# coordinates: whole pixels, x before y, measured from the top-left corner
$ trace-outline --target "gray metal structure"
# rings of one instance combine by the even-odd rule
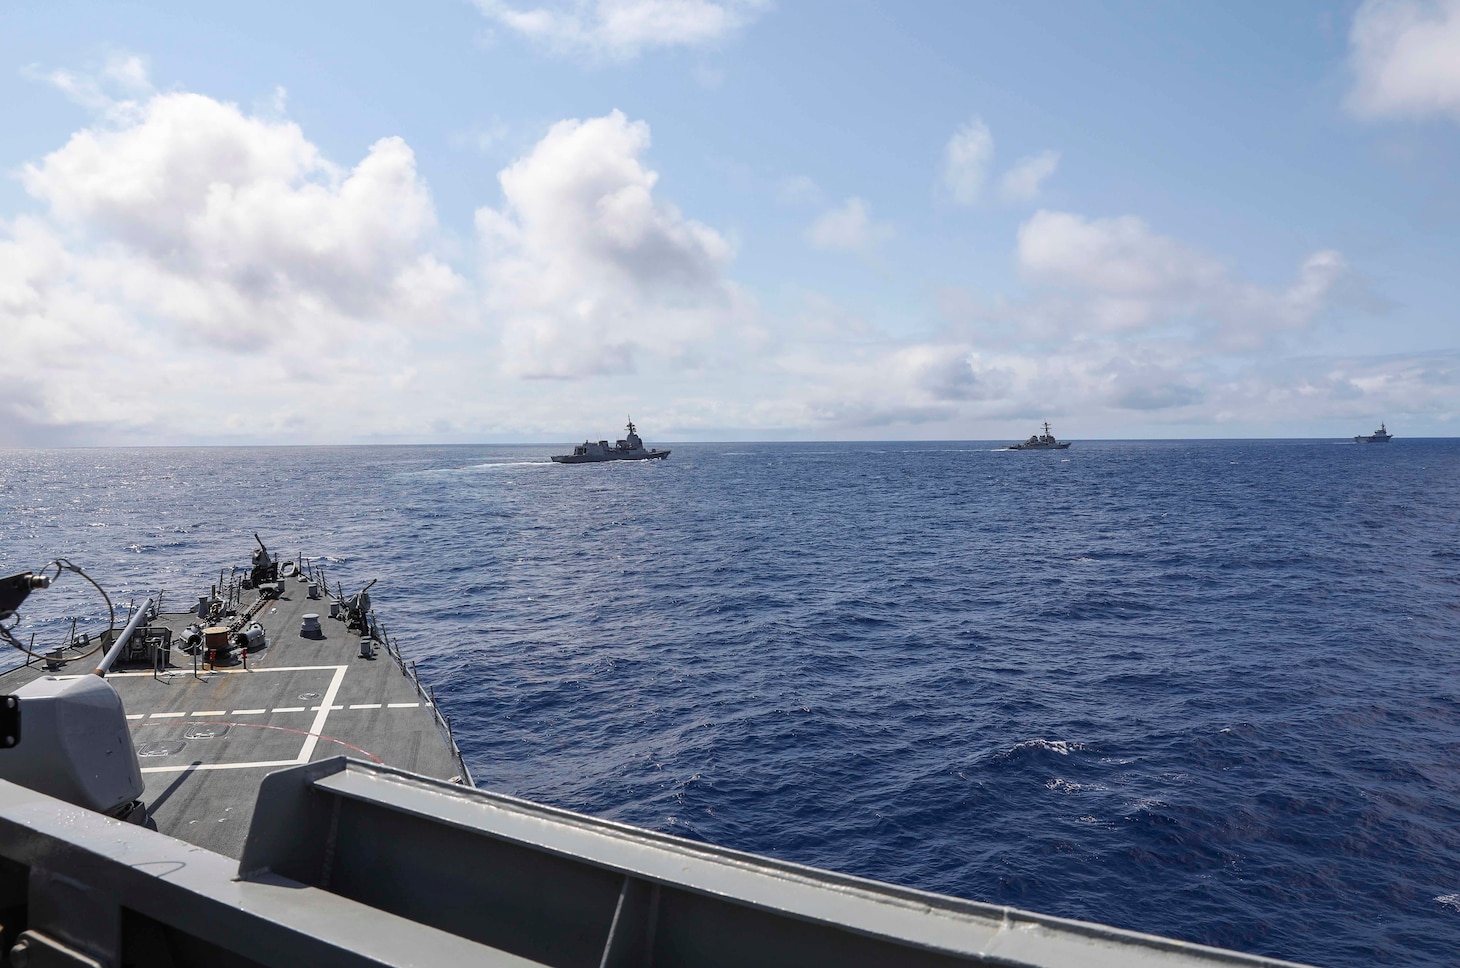
[[[1009,445],[1006,449],[1011,450],[1055,450],[1066,449],[1070,448],[1070,442],[1060,442],[1051,434],[1049,422],[1045,421],[1043,425],[1044,434],[1034,434],[1026,441]]]
[[[121,700],[139,763],[148,815],[162,832],[227,856],[240,856],[259,786],[270,770],[346,754],[469,785],[471,780],[444,715],[397,646],[368,610],[358,616],[361,626],[351,632],[342,617],[330,619],[331,608],[344,617],[345,590],[329,593],[326,576],[310,563],[285,562],[280,580],[251,590],[226,570],[195,612],[153,614],[147,604],[133,610],[130,623],[101,664],[81,658],[55,670],[38,661],[0,675],[0,692],[21,696],[23,719],[27,694],[49,695],[99,669]],[[110,664],[126,642],[146,635],[154,646],[132,665]],[[216,646],[207,645],[191,627],[212,622],[224,633]],[[16,749],[0,749],[0,776],[27,751],[24,738]],[[319,634],[303,634],[305,614],[322,615]],[[185,644],[196,637],[200,643],[191,655]],[[256,643],[246,652],[239,643]]]
[[[1111,968],[1194,968],[1201,966],[1280,966],[1283,962],[910,890],[691,842],[341,757],[276,771],[265,780],[240,862],[0,781],[0,901],[7,947],[22,939],[31,953],[46,949],[55,965],[267,966],[464,965],[567,968],[836,965],[851,968],[981,965]]]
[[[1353,440],[1357,443],[1386,443],[1392,440],[1393,436],[1387,432],[1387,428],[1382,421],[1381,426],[1370,435],[1356,435]]]
[[[650,460],[667,458],[672,451],[653,448],[645,448],[630,417],[628,422],[626,438],[619,439],[611,447],[606,440],[588,441],[575,447],[572,454],[551,456],[552,462],[569,464],[592,463],[625,460]]]

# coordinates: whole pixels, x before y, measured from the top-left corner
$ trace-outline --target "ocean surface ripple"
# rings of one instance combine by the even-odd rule
[[[1008,453],[989,443],[676,445],[669,461],[568,467],[546,462],[552,447],[378,447],[4,451],[0,472],[0,574],[68,555],[123,601],[165,588],[172,605],[195,600],[224,563],[245,564],[256,529],[276,552],[322,556],[348,591],[374,577],[377,614],[437,689],[480,786],[691,838],[954,895],[1329,966],[1451,965],[1460,946],[1460,441],[1399,440],[1382,448],[1322,441],[1079,443],[1064,453]],[[74,578],[29,599],[19,631],[45,640],[97,605]]]

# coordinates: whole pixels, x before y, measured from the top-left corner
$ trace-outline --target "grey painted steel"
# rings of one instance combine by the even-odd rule
[[[0,777],[87,808],[107,813],[124,810],[144,793],[144,784],[120,697],[107,681],[93,675],[64,679],[47,676],[29,682],[13,694],[18,702],[21,722],[18,744],[0,750]]]
[[[205,671],[206,654],[191,656],[181,649],[187,626],[197,621],[196,613],[162,614],[151,621],[150,630],[170,629],[175,647],[155,675],[153,665],[129,666],[120,658],[104,680],[121,698],[139,759],[149,812],[162,832],[236,859],[243,848],[259,785],[268,771],[309,759],[326,759],[346,752],[445,780],[455,777],[470,781],[446,720],[400,650],[380,631],[375,659],[359,658],[359,635],[347,633],[343,622],[324,618],[319,636],[301,636],[302,614],[319,611],[319,601],[307,598],[308,582],[293,576],[280,582],[279,599],[235,601],[240,590],[225,575],[218,587],[218,599],[235,602],[240,627],[261,623],[269,647],[250,651],[246,662]],[[0,692],[16,692],[45,674],[39,667],[19,667],[0,678]],[[58,674],[72,677],[91,670],[93,662],[75,663]],[[320,721],[320,709],[334,686],[330,712]],[[139,623],[133,639],[149,630]]]
[[[233,860],[135,825],[124,824],[0,780],[0,910],[7,912],[1,932],[7,951],[22,929],[113,968],[123,963],[205,968],[245,966],[342,966],[410,965],[425,968],[472,965],[494,968],[533,968],[530,961],[281,877],[237,880]]]
[[[98,675],[104,676],[110,669],[138,626],[147,620],[153,606],[153,599],[149,597],[145,600],[140,608],[136,610],[123,630],[94,671]]]
[[[927,893],[686,841],[489,792],[463,788],[343,757],[274,773],[264,781],[239,870],[245,879],[285,876],[556,968],[643,964],[713,966],[749,965],[944,966],[971,964],[1168,968],[1222,965],[1275,966],[1290,963]]]

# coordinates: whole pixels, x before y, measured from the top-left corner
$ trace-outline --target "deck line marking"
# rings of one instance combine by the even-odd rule
[[[355,704],[348,705],[334,704],[329,706],[328,711],[350,710],[393,709],[420,708],[423,704],[419,702]],[[221,716],[230,714],[229,710],[204,710],[192,712],[163,712],[148,714],[127,714],[127,720],[140,720],[146,718],[178,718],[186,716]],[[231,715],[260,715],[278,713],[295,713],[309,711],[321,711],[324,707],[319,706],[307,707],[284,707],[232,710]]]
[[[240,674],[245,675],[263,672],[326,671],[337,670],[348,666],[332,665],[318,665],[314,666],[296,666],[276,667],[260,666],[249,669],[237,668],[208,670],[209,672],[219,674]],[[150,670],[143,672],[124,672],[108,673],[107,678],[149,678],[154,675]],[[92,673],[57,676],[58,679],[80,679]],[[168,670],[170,671],[191,674],[191,670],[186,668]]]
[[[189,770],[214,770],[277,767],[292,766],[297,765],[297,760],[279,760],[277,761],[259,761],[230,763],[192,764],[156,767],[147,767],[140,769],[143,774],[156,773],[168,773],[181,772]]]
[[[320,706],[309,732],[314,735],[306,737],[296,762],[302,764],[310,762],[318,740],[318,734],[322,733],[348,667],[343,665],[335,667],[335,672],[329,687],[322,698]]]

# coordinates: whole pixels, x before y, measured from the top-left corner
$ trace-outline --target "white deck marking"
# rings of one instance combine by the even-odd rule
[[[205,670],[212,673],[229,675],[234,674],[246,675],[269,672],[320,671],[330,671],[348,667],[337,665],[317,665],[313,666],[294,666],[278,667],[258,666],[250,669],[236,668]],[[108,673],[107,678],[149,678],[154,675],[150,670],[145,672],[130,672]],[[72,675],[58,676],[57,679],[79,679],[90,673]],[[191,675],[191,670],[186,667],[172,671],[178,671]]]
[[[154,773],[167,773],[182,772],[190,770],[213,770],[278,767],[299,765],[297,760],[279,760],[277,761],[255,761],[247,762],[190,764],[142,768],[141,772],[145,774]]]
[[[350,710],[395,709],[419,708],[423,705],[430,707],[430,703],[410,702],[393,703],[341,704],[333,704],[327,707],[317,706],[307,707],[303,706],[228,710],[205,710],[189,712],[167,712],[127,714],[126,718],[133,721],[148,718],[178,718],[190,716],[197,717],[235,715],[262,715],[278,713],[296,713],[308,711],[318,712],[327,708],[329,711]]]
[[[317,713],[310,730],[311,735],[306,738],[296,762],[300,764],[308,763],[311,759],[319,738],[335,701],[348,666],[336,666],[331,683],[321,701],[321,706]]]

